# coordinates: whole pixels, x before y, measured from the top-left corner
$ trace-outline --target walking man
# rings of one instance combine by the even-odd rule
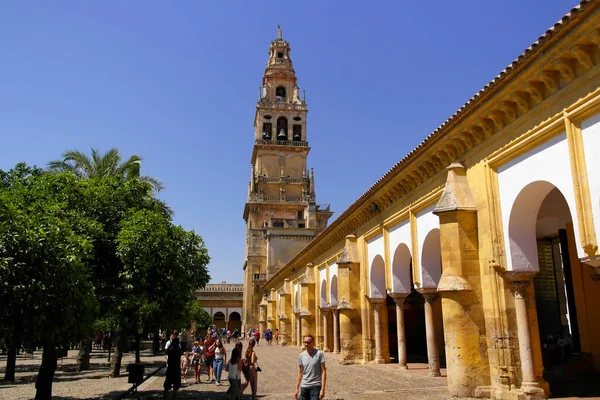
[[[325,397],[326,375],[326,367],[324,355],[322,351],[315,349],[315,338],[311,335],[305,335],[302,340],[306,350],[299,354],[298,365],[299,366],[297,380],[295,395],[295,399],[306,400],[321,400]]]

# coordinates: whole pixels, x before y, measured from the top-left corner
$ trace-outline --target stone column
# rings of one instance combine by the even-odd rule
[[[397,337],[398,339],[398,365],[400,369],[407,369],[406,342],[404,320],[404,305],[407,295],[405,294],[392,294],[392,298],[393,298],[396,304]]]
[[[289,279],[286,278],[283,287],[278,294],[280,295],[279,300],[281,302],[279,311],[280,313],[279,317],[280,325],[279,327],[280,331],[280,342],[281,346],[287,346],[291,343],[292,339],[292,314],[291,295],[290,284]]]
[[[521,387],[528,399],[542,399],[546,398],[545,392],[540,386],[536,379],[533,357],[532,345],[529,321],[527,299],[526,291],[535,273],[518,273],[508,272],[504,274],[510,282],[514,297],[516,316],[519,345],[519,352],[521,364],[522,380]]]
[[[264,337],[264,333],[266,330],[266,316],[267,312],[266,311],[267,307],[266,304],[261,304],[260,306],[259,329],[260,333],[261,331],[261,337]],[[266,300],[263,301],[266,302]]]
[[[302,322],[300,314],[300,312],[299,311],[296,315],[296,346],[302,346]]]
[[[333,322],[333,352],[337,354],[341,353],[340,352],[339,341],[339,329],[338,312],[337,308],[332,308]]]
[[[440,369],[440,364],[436,331],[432,306],[436,296],[436,292],[426,292],[422,293],[425,300],[424,308],[425,312],[426,334],[429,371],[429,375],[433,377],[437,377],[441,376]]]
[[[385,299],[371,298],[370,301],[372,305],[374,314],[375,345],[375,363],[380,364],[386,363],[382,355],[382,343],[381,320],[381,315],[380,317],[381,309]]]
[[[322,313],[323,321],[323,351],[325,352],[329,352],[331,351],[329,347],[328,346],[328,339],[329,335],[328,326],[328,319],[329,309],[325,307],[321,309]]]

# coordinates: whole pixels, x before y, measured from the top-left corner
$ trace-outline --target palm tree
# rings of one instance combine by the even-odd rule
[[[63,160],[55,160],[48,163],[49,170],[56,172],[68,171],[73,173],[80,178],[98,178],[121,175],[126,179],[140,179],[149,183],[154,191],[158,192],[163,189],[162,183],[156,178],[148,176],[140,176],[142,158],[137,155],[133,155],[126,161],[122,163],[122,156],[118,149],[114,148],[102,155],[97,149],[91,148],[91,157],[79,151],[75,150],[66,151],[63,155]]]

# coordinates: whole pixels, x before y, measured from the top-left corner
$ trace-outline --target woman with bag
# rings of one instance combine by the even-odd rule
[[[245,353],[245,357],[243,361],[243,368],[248,370],[245,374],[246,381],[241,385],[240,392],[240,397],[244,391],[247,387],[249,383],[252,391],[252,400],[257,400],[257,357],[254,350],[255,342],[252,338],[249,342],[249,346]]]

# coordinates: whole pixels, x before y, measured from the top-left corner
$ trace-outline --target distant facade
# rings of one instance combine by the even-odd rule
[[[600,174],[600,2],[582,1],[424,141],[395,165],[318,236],[270,274],[266,262],[254,260],[270,257],[264,246],[271,229],[259,225],[256,242],[253,229],[266,220],[262,203],[248,202],[248,261],[245,285],[251,295],[251,308],[244,307],[249,320],[258,316],[260,329],[279,328],[283,345],[302,346],[302,334],[315,333],[319,348],[341,354],[341,363],[396,363],[402,369],[412,362],[427,362],[431,376],[440,376],[440,366],[446,365],[450,395],[503,399],[544,398],[562,382],[552,377],[580,377],[587,373],[600,373]],[[269,66],[290,63],[276,54],[287,54],[287,42],[273,41]],[[264,168],[254,171],[250,197],[256,195]],[[253,159],[256,169],[264,140],[257,135]],[[257,107],[257,127],[264,126],[266,110]],[[292,97],[283,110],[306,105]],[[276,109],[268,109],[268,114],[277,119]],[[275,69],[267,68],[266,82]],[[378,156],[365,153],[363,160]],[[576,384],[562,389],[576,390]],[[270,94],[279,83],[269,86]],[[280,158],[271,156],[275,166]]]
[[[310,149],[307,139],[307,104],[300,94],[295,73],[291,59],[289,43],[282,39],[279,29],[279,37],[271,42],[268,59],[256,108],[254,124],[254,144],[251,160],[251,176],[248,193],[248,200],[244,209],[243,217],[246,222],[246,260],[244,266],[244,282],[246,289],[244,296],[243,325],[245,330],[249,327],[258,328],[259,304],[265,293],[265,283],[325,228],[332,213],[327,206],[319,206],[316,202],[314,172],[307,169],[307,159]]]
[[[241,330],[241,322],[244,284],[229,284],[224,281],[219,284],[207,284],[205,288],[196,290],[195,295],[201,306],[213,319],[214,324],[220,328],[225,328],[232,331],[237,328]]]

